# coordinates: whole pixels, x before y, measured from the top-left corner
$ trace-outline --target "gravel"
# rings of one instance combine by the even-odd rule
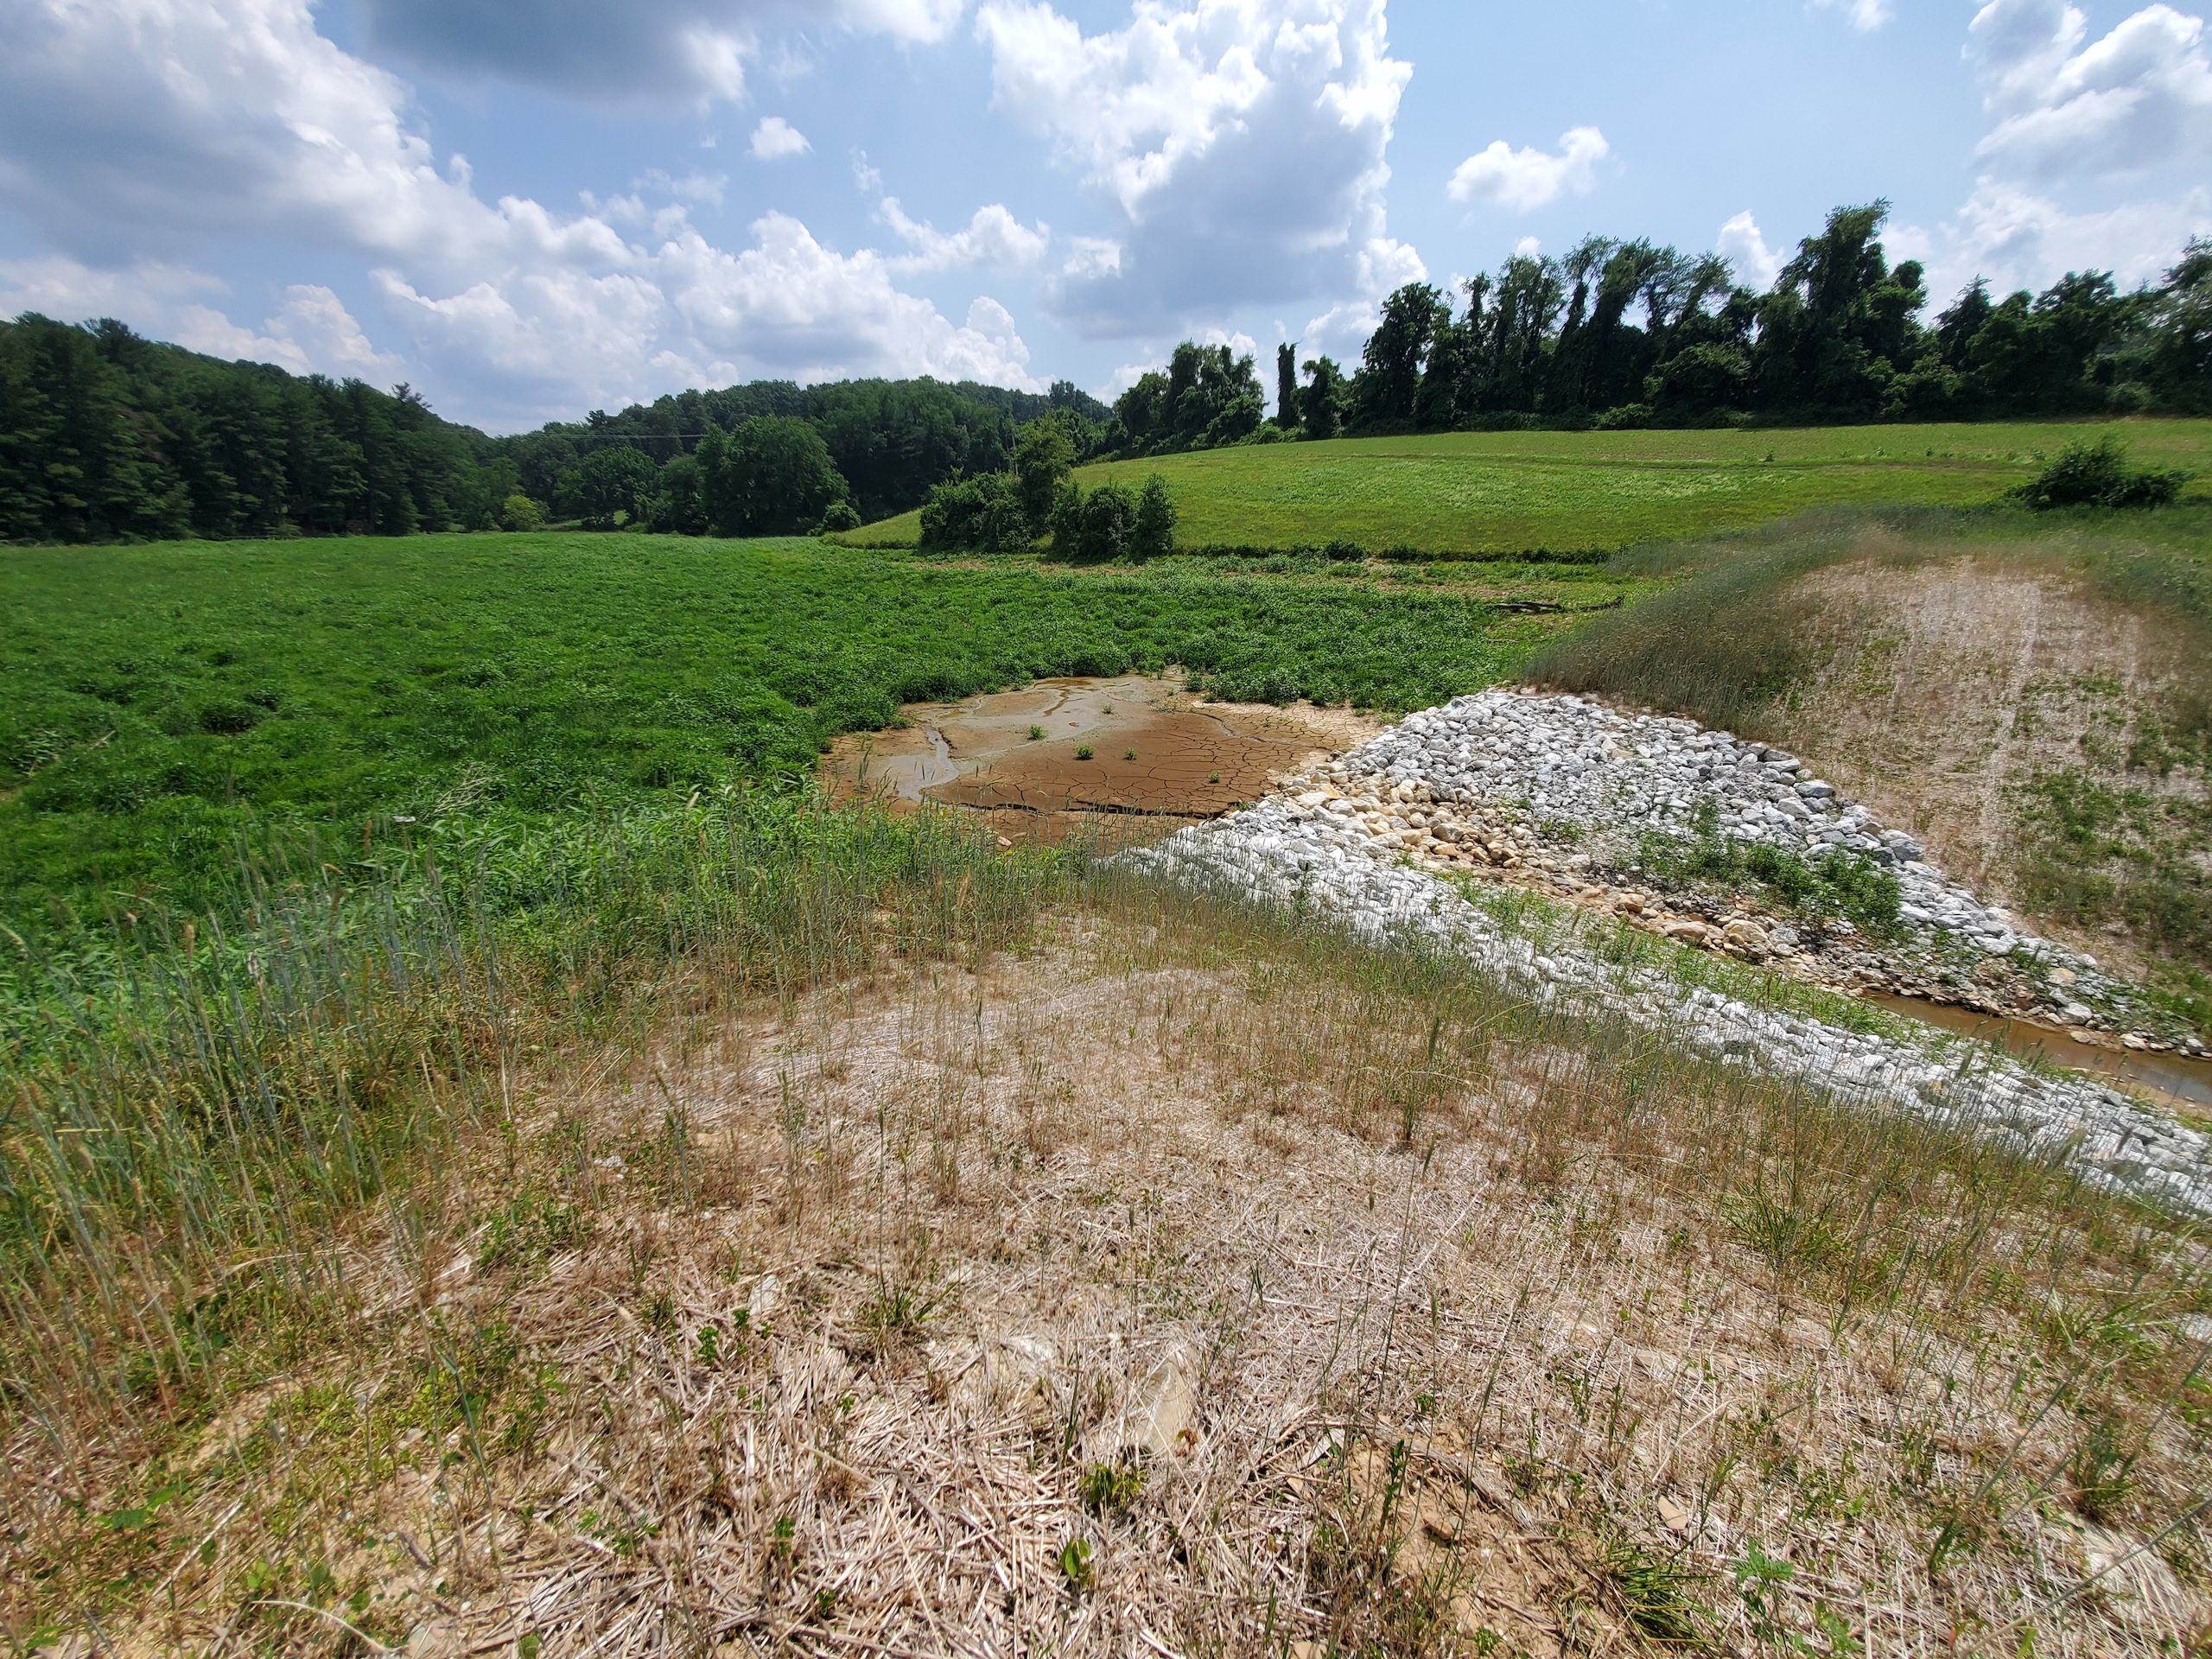
[[[1468,902],[1449,881],[1407,861],[1437,842],[1425,820],[1432,803],[1523,803],[1533,818],[1567,818],[1586,828],[1586,848],[1624,847],[1649,829],[1688,830],[1701,798],[1715,802],[1722,834],[1764,841],[1812,858],[1840,845],[1879,858],[1898,871],[1911,925],[1965,935],[1992,953],[2023,954],[2092,981],[2094,962],[2019,930],[2009,915],[1945,879],[1908,835],[1885,828],[1789,755],[1677,719],[1624,716],[1581,699],[1491,692],[1417,714],[1335,763],[1322,781],[1124,855],[1136,867],[1262,903],[1306,906],[1371,943],[1417,940],[1457,950],[1502,981],[1545,1002],[1566,997],[1668,1032],[1711,1056],[1814,1082],[1853,1100],[1885,1104],[2075,1166],[2092,1184],[2183,1211],[2212,1215],[2212,1145],[2205,1136],[2117,1090],[2082,1077],[2036,1075],[1994,1049],[1977,1049],[1970,1076],[1961,1077],[1955,1041],[1931,1033],[1925,1044],[1872,1036],[1683,985],[1662,969],[1611,965],[1573,943],[1540,942]],[[1370,810],[1377,792],[1396,798],[1389,811]]]

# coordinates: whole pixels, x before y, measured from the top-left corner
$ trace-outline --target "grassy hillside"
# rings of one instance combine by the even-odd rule
[[[1530,672],[1567,688],[1603,691],[1758,736],[1803,753],[1848,792],[1923,835],[1946,868],[2004,894],[2047,926],[2102,954],[2140,950],[2184,966],[2201,1001],[2212,986],[2212,509],[2187,507],[2154,514],[1834,517],[1810,518],[1742,537],[1647,550],[1615,561],[1620,573],[1676,571],[1681,582],[1548,649]]]
[[[1133,487],[1154,471],[1166,478],[1182,514],[1178,539],[1186,543],[1290,547],[1347,538],[1377,551],[1402,543],[1438,554],[1618,549],[1641,540],[1689,537],[1767,523],[1815,506],[1885,505],[1982,505],[2031,476],[2068,439],[2111,424],[1994,423],[1874,426],[1787,430],[1462,433],[1245,447],[1085,467],[1077,476],[1088,487],[1113,479]],[[2137,463],[2197,470],[2196,493],[2212,493],[2212,422],[2140,420],[2120,426]],[[919,539],[918,513],[910,513],[855,532],[854,542],[910,544]]]
[[[1562,619],[1503,615],[1471,590],[1351,577],[1253,580],[1154,573],[1054,573],[1025,564],[953,570],[818,544],[553,535],[0,551],[0,922],[23,932],[176,903],[203,905],[223,886],[239,830],[270,820],[317,828],[329,856],[365,849],[396,820],[539,818],[810,766],[830,735],[893,721],[902,701],[963,695],[1044,675],[1148,670],[1179,662],[1230,697],[1419,707],[1507,675]],[[1602,579],[1580,584],[1596,600],[1638,588]]]

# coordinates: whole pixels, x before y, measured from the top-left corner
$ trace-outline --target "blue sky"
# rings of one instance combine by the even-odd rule
[[[1530,245],[1556,254],[1589,230],[1720,249],[1756,286],[1834,204],[1890,198],[1892,254],[1923,259],[1939,305],[1976,273],[2009,288],[2091,266],[2140,282],[2212,224],[2212,39],[2190,10],[2040,0],[1562,0],[1544,8],[1420,0],[659,0],[640,8],[554,0],[10,0],[0,11],[0,309],[123,319],[200,349],[423,388],[442,413],[505,431],[700,384],[923,372],[1036,387],[1062,377],[1109,397],[1185,335],[1240,342],[1268,362],[1279,339],[1353,358],[1382,294],[1411,278],[1447,284]]]

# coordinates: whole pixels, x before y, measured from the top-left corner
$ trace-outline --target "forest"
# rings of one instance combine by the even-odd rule
[[[1024,474],[1016,453],[1025,431],[1052,428],[1052,476],[1087,461],[1349,435],[1483,429],[1813,425],[2212,411],[2212,241],[2193,240],[2158,283],[2123,292],[2108,272],[2071,272],[2042,291],[1996,296],[1977,279],[1930,321],[1923,267],[1886,258],[1879,203],[1835,209],[1762,294],[1739,283],[1722,257],[1592,236],[1559,258],[1518,255],[1452,294],[1418,283],[1389,296],[1356,366],[1279,346],[1272,414],[1251,357],[1186,340],[1109,407],[1064,379],[1042,394],[929,379],[752,384],[683,393],[502,438],[439,418],[416,393],[211,358],[142,338],[112,319],[74,326],[29,313],[0,327],[0,541],[63,543],[537,528],[555,519],[593,528],[747,537],[853,528],[931,504],[946,544],[1010,542],[1074,511]],[[1100,503],[1091,541],[1112,546],[1137,537],[1135,498]]]

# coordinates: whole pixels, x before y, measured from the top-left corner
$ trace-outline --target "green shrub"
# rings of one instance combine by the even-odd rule
[[[2093,442],[2079,439],[2068,442],[2038,477],[2014,492],[2015,497],[2035,512],[2081,505],[2115,509],[2172,506],[2191,474],[2184,470],[2135,469],[2126,466],[2125,448],[2108,433]]]
[[[511,532],[524,533],[542,530],[545,520],[544,511],[538,502],[525,494],[518,493],[506,497],[499,510],[500,528]]]

